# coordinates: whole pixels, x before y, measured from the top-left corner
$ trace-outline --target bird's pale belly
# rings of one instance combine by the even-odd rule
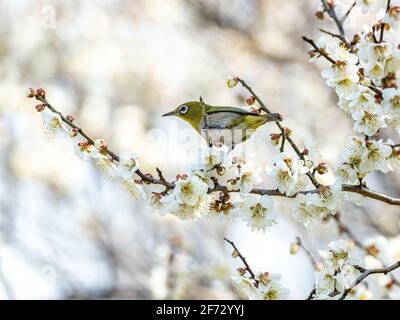
[[[203,129],[201,132],[202,137],[211,145],[215,147],[219,147],[223,145],[227,146],[231,150],[238,144],[243,142],[249,138],[254,132],[254,130],[248,129],[247,130],[239,128],[233,129]]]

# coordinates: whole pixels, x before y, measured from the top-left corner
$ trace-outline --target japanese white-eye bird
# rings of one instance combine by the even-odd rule
[[[259,127],[268,122],[282,121],[281,115],[277,113],[272,114],[252,112],[246,110],[242,108],[226,106],[212,106],[204,103],[200,97],[200,101],[192,101],[184,103],[179,106],[174,110],[163,115],[164,116],[176,116],[186,121],[204,138],[209,145],[217,146],[226,145],[231,150],[238,144],[247,140],[255,131]]]

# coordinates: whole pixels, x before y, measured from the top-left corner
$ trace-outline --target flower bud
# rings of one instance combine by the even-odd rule
[[[385,288],[389,289],[389,290],[393,288],[394,282],[393,280],[389,279],[387,283],[385,284]]]
[[[101,150],[103,150],[107,148],[106,144],[105,143],[104,139],[98,139],[94,141],[94,147],[95,145],[96,149]]]
[[[272,133],[274,134],[270,134],[270,137],[271,141],[274,145],[278,145],[280,144],[281,134]]]
[[[225,173],[226,172],[226,168],[223,166],[218,166],[216,169],[216,171],[219,176],[223,176]]]
[[[43,89],[45,88],[38,88],[36,91],[36,97],[40,97],[45,98],[46,94],[45,90]]]
[[[304,163],[305,166],[310,169],[313,167],[313,162],[311,160],[307,159]]]
[[[287,127],[284,127],[284,130],[285,136],[290,136],[292,134],[292,130]]]
[[[328,172],[329,170],[328,166],[324,163],[320,163],[315,169],[318,173],[322,175]]]
[[[69,132],[69,136],[72,137],[76,137],[78,135],[79,131],[77,128],[72,128]]]
[[[358,33],[357,33],[353,36],[352,43],[353,44],[357,44],[361,39],[361,35]]]
[[[242,276],[244,276],[246,274],[247,270],[246,268],[240,267],[238,268],[237,269],[238,273]]]
[[[366,249],[369,254],[373,256],[377,256],[377,255],[379,252],[378,248],[374,245],[371,245],[366,248]]]
[[[261,273],[259,277],[260,281],[264,284],[267,284],[270,280],[270,276],[268,272],[263,272],[265,273]]]
[[[26,95],[28,98],[32,98],[35,97],[35,89],[31,88],[30,87],[27,91]]]
[[[46,107],[46,105],[44,104],[39,104],[35,106],[36,111],[38,112],[42,112]]]
[[[232,255],[233,258],[237,258],[239,256],[239,252],[238,254],[237,250],[234,250],[231,255]]]
[[[229,78],[227,81],[227,86],[230,88],[234,88],[237,84],[239,80],[239,78],[237,77],[232,77],[234,78]]]
[[[66,118],[68,121],[73,122],[74,121],[74,117],[71,115],[67,115]]]
[[[324,12],[319,10],[315,12],[315,15],[317,19],[322,20],[324,19]]]
[[[254,96],[252,96],[246,99],[247,106],[248,104],[249,106],[254,104],[256,100]]]
[[[293,243],[290,245],[289,252],[290,250],[290,254],[294,255],[298,253],[300,249],[300,245],[299,247],[298,243]]]

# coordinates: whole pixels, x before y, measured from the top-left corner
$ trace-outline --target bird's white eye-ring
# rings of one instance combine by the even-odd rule
[[[185,114],[188,110],[188,106],[184,105],[182,105],[181,107],[180,105],[179,112],[181,114]]]

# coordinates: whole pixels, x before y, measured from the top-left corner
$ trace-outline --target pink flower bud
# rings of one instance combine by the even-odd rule
[[[248,104],[249,106],[254,104],[256,100],[257,99],[253,96],[252,96],[246,99],[247,106]]]
[[[78,135],[79,131],[77,128],[72,128],[69,132],[69,136],[72,137],[76,137]]]
[[[322,11],[319,11],[315,12],[315,15],[317,19],[322,20],[324,19],[324,12]]]
[[[73,122],[74,121],[74,117],[71,115],[67,115],[66,118],[68,121]]]
[[[35,89],[31,88],[30,87],[27,91],[26,95],[28,98],[32,98],[35,97]]]
[[[38,112],[42,112],[46,107],[46,105],[44,104],[39,104],[35,106],[36,111]]]
[[[43,89],[45,88],[38,88],[36,91],[36,96],[39,97],[45,98],[46,94],[45,90]]]

